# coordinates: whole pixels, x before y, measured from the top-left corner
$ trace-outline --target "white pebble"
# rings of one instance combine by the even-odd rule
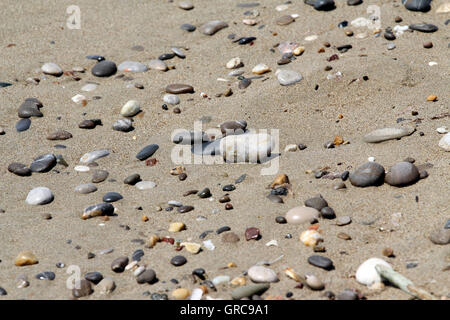
[[[81,89],[82,91],[91,92],[89,91],[94,91],[98,86],[97,84],[93,83],[88,83],[84,85]]]
[[[211,240],[205,240],[207,241],[203,241],[203,246],[204,244],[205,248],[211,251],[213,251],[215,249],[215,245],[213,244]]]
[[[26,199],[26,202],[31,205],[41,205],[49,203],[53,201],[54,197],[50,189],[46,187],[36,187],[29,192]]]
[[[87,166],[82,165],[78,165],[74,167],[74,170],[80,172],[86,172],[90,171],[90,168]]]
[[[71,98],[73,102],[78,103],[76,104],[80,104],[84,101],[86,101],[86,97],[80,94],[79,94],[75,95],[75,96]]]
[[[136,183],[135,187],[140,190],[145,190],[155,188],[157,186],[156,183],[155,183],[151,181],[141,181],[137,183]]]
[[[372,156],[368,158],[369,163],[370,162],[374,162],[375,161],[375,157]]]
[[[316,35],[310,35],[312,36],[308,36],[303,39],[306,41],[313,41],[317,39],[319,37]]]
[[[180,103],[180,99],[177,95],[171,94],[165,94],[163,98],[164,102],[168,103],[166,104],[176,105]]]
[[[226,283],[230,282],[231,279],[230,276],[222,275],[218,276],[216,276],[212,281],[215,286],[216,286],[222,283]]]
[[[436,129],[437,132],[441,134],[444,134],[448,132],[448,131],[446,127],[440,127]]]
[[[189,299],[192,300],[201,300],[203,294],[203,290],[199,288],[196,288],[192,290],[191,295]]]
[[[378,283],[382,281],[382,280],[378,272],[376,271],[375,266],[379,264],[391,269],[393,268],[385,261],[381,259],[377,258],[370,258],[361,264],[358,268],[356,272],[356,280],[360,283],[369,286],[373,285],[374,283]]]
[[[43,73],[56,76],[59,76],[63,74],[63,70],[56,64],[51,62],[47,63],[45,63],[41,68],[41,69],[43,72]]]
[[[272,240],[270,241],[265,244],[267,247],[274,246],[278,246],[278,244],[277,240]]]
[[[295,144],[289,144],[291,145],[287,145],[284,150],[286,152],[293,152],[297,151],[298,146]]]
[[[269,268],[263,266],[255,265],[248,269],[248,275],[253,282],[260,283],[272,282],[276,282],[279,280],[277,275],[276,272]]]
[[[109,151],[104,149],[100,150],[96,150],[85,154],[80,158],[80,162],[82,163],[86,163],[87,164],[95,161],[98,160],[98,159],[109,155]]]
[[[138,101],[134,100],[129,100],[122,108],[120,114],[125,117],[132,117],[137,114],[140,110],[140,106]]]

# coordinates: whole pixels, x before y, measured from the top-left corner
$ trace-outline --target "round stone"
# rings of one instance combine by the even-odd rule
[[[353,290],[347,289],[337,295],[337,300],[358,300],[358,296]]]
[[[287,212],[285,217],[287,222],[291,224],[297,224],[310,223],[311,221],[319,218],[319,211],[313,208],[309,207],[306,207],[300,206],[291,209]]]
[[[113,125],[113,130],[118,131],[124,132],[128,132],[132,130],[133,129],[132,124],[132,120],[130,119],[124,118],[126,119],[120,119],[116,121]]]
[[[238,57],[234,57],[236,58],[233,58],[227,62],[226,67],[228,69],[232,69],[239,68],[243,66],[243,64],[240,58]]]
[[[240,239],[238,235],[233,232],[225,232],[222,237],[222,241],[225,243],[236,243],[241,240]]]
[[[85,274],[85,279],[95,284],[97,284],[103,279],[103,275],[99,272],[90,272]]]
[[[23,118],[25,119],[21,119],[17,122],[15,127],[16,127],[17,132],[21,132],[25,131],[29,129],[31,125],[31,120],[27,118]]]
[[[441,148],[448,152],[449,150],[450,152],[450,132],[446,134],[440,139],[440,140],[438,144]]]
[[[165,94],[163,98],[164,102],[171,105],[176,105],[180,103],[180,99],[177,95],[171,94]]]
[[[29,168],[25,165],[17,162],[12,162],[8,167],[8,171],[15,174],[19,176],[30,176],[31,174],[31,169]]]
[[[381,265],[386,267],[392,270],[392,267],[385,261],[381,259],[377,258],[370,258],[361,264],[358,268],[355,275],[357,282],[369,286],[373,285],[375,283],[379,283],[382,281],[381,277],[374,267],[377,265]]]
[[[411,11],[415,11],[428,12],[431,8],[430,6],[431,0],[407,0],[404,2],[402,0],[402,3],[404,3],[406,10],[407,9]]]
[[[123,196],[120,194],[116,192],[109,192],[104,195],[102,200],[105,202],[115,202],[120,200],[123,199]]]
[[[104,279],[100,281],[96,288],[100,293],[101,294],[110,294],[114,290],[116,286],[114,281],[110,278],[104,278]]]
[[[168,68],[165,62],[159,59],[153,59],[149,61],[148,65],[150,68],[150,69],[162,71],[167,71]]]
[[[237,120],[233,121],[227,121],[221,124],[220,125],[220,129],[223,134],[226,135],[241,134],[245,132],[247,126],[247,122],[244,120]]]
[[[151,181],[141,181],[135,184],[135,185],[137,189],[142,190],[146,190],[155,188],[157,186],[156,183],[155,183]]]
[[[334,219],[336,217],[335,213],[333,209],[327,206],[328,207],[323,207],[320,211],[322,217],[326,219]]]
[[[209,188],[205,188],[199,192],[198,195],[201,198],[208,198],[212,196],[211,192]]]
[[[73,297],[78,298],[87,296],[93,293],[91,282],[83,279],[75,282],[75,286],[72,290],[72,293]]]
[[[111,263],[111,267],[112,271],[117,272],[115,273],[120,273],[124,271],[126,266],[127,266],[129,261],[128,257],[123,256],[116,259]]]
[[[304,202],[306,207],[309,207],[314,208],[319,211],[326,207],[328,207],[328,205],[327,201],[320,196],[318,196],[316,197],[310,198],[308,199]]]
[[[51,62],[47,63],[45,63],[41,68],[41,69],[43,72],[43,73],[55,76],[60,76],[63,74],[63,70],[56,64]]]
[[[121,115],[125,117],[132,117],[136,115],[137,113],[141,111],[140,106],[138,101],[134,100],[129,100],[122,108],[120,112]]]
[[[42,205],[47,204],[53,201],[54,197],[50,189],[46,187],[39,187],[32,189],[28,194],[26,200],[27,203],[31,205]]]
[[[307,274],[306,276],[305,274],[306,280],[307,281],[305,281],[309,288],[310,288],[314,290],[321,290],[325,287],[323,283],[320,279],[313,275]]]
[[[252,69],[252,73],[260,75],[266,73],[270,71],[270,67],[269,67],[265,64],[258,64]]]
[[[124,179],[124,183],[130,185],[135,185],[137,183],[141,180],[140,175],[136,173],[137,174],[133,174]]]
[[[77,193],[84,194],[88,194],[97,191],[97,187],[93,184],[83,184],[75,187],[75,192]]]
[[[349,176],[351,184],[358,187],[363,187],[374,186],[382,184],[384,179],[385,171],[384,167],[379,164],[375,162],[367,162],[359,167],[353,172]]]
[[[336,7],[335,6],[334,0],[316,0],[314,4],[314,8],[319,11],[327,11],[332,10]]]
[[[173,257],[170,261],[171,264],[177,267],[180,266],[184,265],[187,261],[187,259],[183,256],[180,255]]]
[[[256,265],[258,266],[252,266],[252,267],[248,269],[248,275],[252,281],[258,283],[275,282],[279,281],[278,277],[275,271],[266,267]]]
[[[116,64],[112,61],[108,60],[104,60],[99,62],[92,68],[92,71],[91,71],[94,76],[101,77],[108,77],[115,74],[117,72],[117,68]]]
[[[105,170],[97,169],[93,171],[93,173],[91,181],[93,183],[98,183],[102,182],[107,179],[108,175],[109,177],[109,172]]]
[[[342,216],[338,218],[337,217],[336,224],[339,226],[343,226],[351,223],[352,220],[351,219],[349,216]]]
[[[150,284],[154,282],[156,278],[156,274],[154,270],[152,269],[146,269],[146,270],[139,274],[136,278],[137,283],[140,284],[148,283]]]
[[[302,76],[298,73],[292,70],[279,70],[277,73],[277,78],[280,84],[284,86],[287,86],[292,85],[302,80]]]
[[[405,186],[414,183],[419,180],[419,175],[420,177],[419,171],[415,165],[409,162],[399,162],[394,165],[386,174],[385,179],[386,183],[393,186]]]
[[[118,65],[118,70],[124,72],[135,72],[133,73],[145,72],[149,69],[148,68],[145,64],[139,62],[131,61],[125,61]]]
[[[220,140],[220,154],[222,154],[224,160],[229,163],[254,163],[263,162],[269,159],[272,150],[275,144],[274,138],[270,135],[266,133],[247,133],[249,134],[233,135],[229,135]]]
[[[308,263],[310,263],[312,265],[326,270],[330,270],[334,268],[332,260],[326,257],[315,255],[308,257]]]
[[[160,147],[156,144],[152,144],[143,148],[136,156],[137,159],[141,161],[145,160],[153,155],[159,148]]]
[[[450,243],[450,229],[448,228],[444,228],[442,229],[438,229],[432,232],[429,237],[431,241],[435,244],[441,245],[445,245]]]

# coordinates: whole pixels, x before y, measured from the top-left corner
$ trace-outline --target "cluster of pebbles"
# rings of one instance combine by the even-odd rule
[[[100,298],[120,293],[120,283],[136,281],[144,296],[155,300],[178,299],[200,300],[205,299],[291,299],[299,289],[320,292],[323,299],[355,300],[365,299],[386,289],[377,267],[382,266],[393,272],[396,261],[393,249],[387,247],[376,257],[367,256],[346,280],[348,288],[335,293],[332,281],[323,280],[328,273],[344,272],[347,266],[336,262],[336,255],[326,249],[337,241],[352,242],[348,229],[357,213],[337,211],[338,203],[329,202],[319,193],[309,196],[299,193],[298,179],[288,178],[296,169],[276,175],[270,184],[257,190],[259,201],[278,206],[283,214],[277,215],[264,225],[255,219],[254,224],[236,229],[217,221],[216,229],[202,230],[197,237],[185,233],[190,229],[199,230],[188,217],[195,217],[197,223],[213,219],[222,209],[236,218],[247,213],[239,210],[239,202],[234,202],[234,194],[250,189],[257,179],[267,178],[245,174],[235,177],[231,183],[227,175],[213,187],[196,182],[188,185],[190,173],[202,170],[202,165],[187,168],[182,165],[174,165],[164,173],[168,180],[155,180],[147,167],[160,167],[160,163],[171,151],[150,138],[138,147],[138,153],[128,146],[109,145],[96,150],[71,150],[63,143],[78,139],[76,128],[86,130],[94,140],[99,126],[108,134],[134,134],[142,130],[139,118],[150,112],[144,103],[130,94],[111,123],[99,118],[85,119],[77,123],[70,119],[65,128],[52,129],[43,139],[57,142],[54,152],[33,154],[31,163],[27,155],[17,150],[13,161],[6,165],[7,173],[27,188],[25,200],[29,212],[42,206],[52,211],[55,200],[63,194],[73,192],[77,206],[71,210],[70,225],[82,226],[94,220],[100,227],[117,221],[125,231],[131,228],[119,221],[132,210],[143,214],[132,218],[136,225],[145,224],[146,232],[133,241],[141,248],[126,253],[118,242],[96,254],[89,251],[86,258],[92,261],[97,255],[109,258],[108,268],[83,273],[70,289],[73,298],[92,296]],[[187,146],[191,153],[222,158],[226,167],[242,162],[258,166],[276,159],[293,155],[308,156],[309,149],[317,146],[300,143],[287,144],[280,153],[275,152],[277,141],[270,133],[258,133],[250,130],[251,120],[234,119],[230,116],[218,123],[216,136],[203,131],[183,130],[170,137],[171,146]],[[370,155],[365,163],[354,162],[344,170],[336,170],[326,167],[307,171],[312,183],[333,180],[332,192],[352,192],[361,188],[387,190],[391,193],[414,186],[418,191],[429,174],[436,174],[429,159],[414,160],[411,156],[388,165]],[[123,79],[134,74],[156,72],[176,72],[176,59],[189,59],[191,54],[187,48],[173,47],[169,51],[145,62],[127,60],[118,64],[98,54],[85,57],[94,61],[88,72],[83,66],[65,70],[53,62],[42,63],[41,72],[51,80],[69,78],[85,82],[81,89],[83,94],[75,94],[69,102],[87,110],[91,101],[101,99],[100,95],[86,98],[100,86],[110,86],[108,79]],[[274,85],[292,88],[300,87],[305,79],[295,64],[308,50],[299,42],[288,40],[278,43],[270,49],[271,59],[254,65],[240,57],[233,57],[222,63],[229,77],[218,81],[235,83],[224,92],[215,95],[216,99],[232,96],[234,91],[257,90],[260,82],[274,80]],[[293,29],[301,22],[298,14],[279,15],[282,11],[313,9],[331,15],[337,7],[362,5],[364,0],[349,0],[344,4],[329,0],[305,0],[300,5],[291,1],[278,5],[271,14],[275,18],[265,20],[258,11],[269,10],[258,3],[238,3],[236,8],[244,10],[243,35],[225,34],[234,22],[218,20],[207,21],[198,25],[183,23],[178,27],[186,33],[200,33],[205,37],[223,37],[235,44],[248,48],[258,46],[262,40],[250,35],[253,27],[263,29],[271,24]],[[0,265],[15,265],[15,280],[0,282],[0,295],[6,296],[10,291],[19,296],[37,281],[53,281],[59,277],[57,269],[67,268],[69,262],[52,261],[56,270],[42,270],[29,277],[33,266],[49,263],[45,254],[37,254],[28,248],[18,248],[13,262],[0,255]],[[283,251],[306,247],[310,254],[298,257],[310,266],[313,272],[298,270],[294,261],[286,261],[282,254],[271,260],[256,261],[248,265],[238,265],[232,261],[223,261],[215,252],[219,246],[231,246],[241,255],[253,247],[245,245],[264,241],[267,248],[278,247],[289,240],[291,244]],[[43,97],[30,97],[18,106],[14,132],[8,127],[0,128],[2,144],[7,144],[9,135],[20,134],[26,145],[26,131],[32,131],[42,123],[37,119],[55,116]],[[418,121],[404,125],[398,121],[396,126],[380,127],[361,135],[359,143],[370,152],[374,145],[423,136]],[[212,99],[193,80],[189,83],[179,82],[167,83],[161,91],[160,102],[162,111],[171,110],[178,115],[189,97],[199,94],[202,99]],[[416,33],[444,32],[445,24],[422,23],[428,18],[426,14],[407,25],[375,29],[372,36],[387,40],[387,50],[394,50],[397,37],[414,37]],[[423,226],[424,233],[437,250],[450,243],[450,220],[446,220],[439,229]],[[450,150],[450,134],[444,126],[436,129],[436,143],[429,152],[447,155]],[[326,71],[334,70],[333,63],[350,51],[359,50],[360,43],[349,40],[349,44],[335,46],[336,52],[326,58]],[[431,11],[431,0],[408,0],[401,3],[401,10],[425,12]],[[81,183],[60,190],[51,183],[62,174],[80,176]],[[339,135],[332,140],[316,143],[321,149],[340,149],[351,143]],[[109,158],[125,157],[131,165],[121,170],[122,178],[110,174],[113,165]],[[339,21],[338,27],[343,28],[349,39],[364,20],[356,19],[350,21]],[[209,270],[189,261],[197,255],[203,260],[213,259],[221,265]],[[164,230],[150,225],[160,214],[171,215],[170,223]],[[172,194],[165,204],[152,202],[152,193],[162,189]],[[176,5],[194,20],[196,8],[190,1],[182,1]],[[141,198],[145,206],[120,206],[127,198]],[[270,232],[271,224],[289,230],[281,237]],[[186,191],[182,194],[172,193],[172,184],[185,183]],[[158,257],[157,250],[171,250],[171,259],[164,261]],[[44,86],[45,81],[30,77],[25,81],[29,84]],[[449,4],[445,3],[436,10],[439,15],[450,12]],[[19,84],[0,82],[0,90],[6,90]],[[327,80],[342,78],[340,71],[328,74]],[[89,194],[103,193],[93,202],[86,200]],[[423,98],[431,104],[440,100],[435,95]],[[448,293],[441,290],[435,298],[448,298]],[[368,38],[368,33],[358,33],[354,39]],[[448,119],[450,113],[437,115],[435,119]],[[310,35],[303,42],[315,41],[318,35]],[[331,43],[325,43],[318,53],[327,51]],[[423,44],[424,49],[431,49],[434,45],[428,41]],[[55,213],[42,215],[50,223]],[[270,293],[273,288],[284,291],[284,295]],[[103,192],[106,184],[117,191]],[[146,89],[142,84],[134,83],[136,89]],[[0,215],[9,215],[8,210],[0,209]],[[142,52],[143,47],[135,46],[133,50]],[[40,179],[40,175],[47,175],[49,179]],[[212,209],[212,217],[204,208]],[[186,266],[192,269],[186,275]]]

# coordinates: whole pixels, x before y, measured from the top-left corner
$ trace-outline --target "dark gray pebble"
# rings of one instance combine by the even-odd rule
[[[145,160],[150,157],[158,150],[159,146],[156,144],[152,144],[143,148],[136,156],[137,159],[142,161]]]
[[[116,192],[107,192],[103,197],[103,201],[106,202],[114,202],[123,199],[123,196],[120,194]]]
[[[103,279],[103,275],[99,272],[89,272],[85,274],[85,279],[95,284],[97,284]]]
[[[28,130],[30,128],[31,124],[31,120],[27,118],[22,118],[24,119],[21,119],[17,122],[15,127],[18,132],[22,132]]]
[[[315,255],[308,257],[308,262],[312,265],[326,270],[330,270],[333,269],[333,262],[329,258],[321,256]]]
[[[187,261],[187,259],[183,256],[180,255],[173,257],[170,261],[171,264],[177,267],[180,266],[184,265]]]
[[[101,77],[108,77],[115,74],[117,72],[117,68],[116,64],[112,61],[107,60],[103,60],[96,64],[92,69],[92,73],[94,76]]]

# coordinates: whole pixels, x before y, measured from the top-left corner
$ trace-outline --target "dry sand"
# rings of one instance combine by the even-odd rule
[[[450,214],[449,155],[437,146],[441,135],[436,132],[437,127],[450,125],[449,118],[430,120],[432,116],[449,111],[449,60],[447,14],[434,13],[443,0],[433,1],[431,11],[425,14],[406,10],[399,1],[371,1],[351,8],[339,0],[335,11],[319,12],[297,0],[284,13],[274,10],[283,1],[259,0],[259,25],[252,27],[241,24],[246,8],[238,8],[235,1],[194,0],[195,9],[186,12],[168,1],[22,1],[3,0],[0,4],[2,14],[0,80],[12,82],[13,86],[0,89],[0,125],[7,133],[0,137],[0,207],[6,211],[0,214],[0,284],[9,294],[1,299],[71,299],[71,291],[66,288],[67,268],[58,269],[54,264],[78,265],[83,273],[97,271],[114,278],[118,288],[110,296],[103,296],[96,292],[85,299],[150,299],[142,295],[144,291],[168,293],[177,287],[169,279],[178,278],[181,286],[191,289],[199,286],[182,277],[199,267],[205,268],[210,279],[225,274],[233,278],[257,262],[284,255],[283,259],[270,267],[279,273],[281,281],[273,285],[265,295],[282,295],[291,290],[295,299],[324,299],[323,292],[293,288],[297,284],[282,273],[287,266],[302,274],[313,273],[326,284],[326,289],[338,293],[347,288],[360,290],[370,299],[409,299],[408,295],[392,287],[373,293],[352,277],[360,263],[371,257],[382,257],[383,247],[394,248],[395,258],[384,258],[399,272],[438,296],[448,295],[450,288],[449,271],[443,271],[450,263],[450,247],[434,245],[428,238],[431,231],[445,223]],[[204,116],[212,117],[203,129],[214,127],[226,120],[245,119],[251,129],[280,129],[280,173],[287,173],[292,184],[293,195],[286,197],[284,204],[275,204],[266,199],[267,187],[275,176],[260,176],[261,165],[185,165],[188,178],[183,182],[168,173],[172,167],[170,133],[177,128],[193,129],[194,121]],[[168,243],[159,243],[154,249],[145,249],[144,263],[155,270],[160,281],[153,285],[138,285],[131,273],[115,274],[110,269],[111,260],[122,255],[129,256],[142,246],[130,240],[145,239],[152,234],[168,235],[167,228],[172,221],[183,221],[188,229],[175,235],[175,239],[199,241],[200,232],[227,225],[242,238],[236,245],[224,244],[216,233],[207,236],[217,246],[214,251],[205,250],[196,256],[181,250],[189,262],[175,269],[168,261],[178,253]],[[432,163],[428,178],[408,187],[397,188],[386,185],[362,189],[349,185],[345,191],[333,191],[332,180],[316,179],[305,170],[329,166],[331,171],[342,171],[350,165],[354,168],[367,161],[370,155],[386,168],[407,157],[413,157],[417,164]],[[274,219],[318,193],[322,194],[339,216],[348,215],[354,218],[352,224],[338,228],[333,220],[320,220],[327,256],[333,260],[336,270],[326,271],[307,264],[313,250],[299,242],[298,236],[307,227],[277,224]],[[131,76],[145,89],[126,88],[127,82],[114,77],[96,78],[89,72],[95,62],[84,57],[90,54],[99,54],[118,63],[127,60],[146,62],[170,50],[171,46],[185,46],[187,59],[168,60],[177,68],[164,73],[153,70]],[[405,33],[396,39],[396,50],[386,51],[387,39],[374,37],[367,29],[347,28],[356,32],[368,31],[367,39],[348,37],[336,26],[339,22],[367,16],[366,9],[369,3],[380,5],[382,28],[395,25],[394,16],[402,16],[402,25],[425,22],[439,25],[440,31],[433,33]],[[98,191],[88,195],[74,194],[74,186],[90,182],[91,174],[73,171],[83,153],[104,148],[111,150],[111,155],[97,162],[117,181],[98,184]],[[269,51],[278,42],[295,40],[306,47],[305,53],[285,67],[300,72],[304,79],[294,86],[280,87],[275,75],[280,54]],[[28,164],[40,154],[61,153],[69,164],[68,169],[58,166],[59,174],[52,172],[22,178],[7,172],[8,165],[15,161]],[[373,129],[394,126],[399,116],[408,119],[423,118],[417,129],[425,133],[373,145],[362,142],[362,136]],[[226,84],[215,79],[227,76],[226,62],[233,57],[242,58],[247,76],[256,64],[265,63],[272,68],[266,81],[256,80],[245,90],[238,90],[236,80]],[[114,204],[119,214],[100,226],[101,219],[80,220],[79,215],[85,207],[101,202],[103,194],[110,191],[120,192],[125,198]],[[234,210],[224,211],[223,205],[193,196],[181,197],[186,190],[209,187],[215,199],[223,195],[222,187],[245,173],[249,176],[230,194]],[[29,131],[18,133],[15,129],[18,107],[27,97],[37,97],[44,105],[44,118],[33,118]],[[25,84],[25,78],[43,75],[38,71],[44,62],[56,62],[66,71],[78,65],[87,69],[79,83],[66,76],[58,78],[48,76],[37,85]],[[110,129],[124,103],[132,98],[141,102],[144,114],[135,118],[133,133],[122,133]],[[165,85],[182,82],[194,86],[196,94],[181,95],[180,115],[161,109]],[[187,33],[178,27],[183,23],[201,24],[214,19],[227,20],[229,27],[210,37],[199,32]],[[30,206],[24,201],[30,188],[47,185],[55,195],[53,203],[42,206]],[[149,167],[135,159],[136,152],[149,143],[158,143],[157,166]],[[142,191],[122,183],[124,178],[135,172],[159,185],[154,190]],[[66,7],[73,3],[81,8],[81,31],[66,28]],[[78,106],[70,100],[88,80],[101,84],[94,92],[83,93],[90,99],[86,107]],[[325,40],[334,45],[352,44],[353,48],[332,63],[325,60],[337,50],[328,47],[324,53],[316,53]],[[167,200],[178,200],[196,208],[185,214],[155,210],[155,206],[167,207]],[[40,264],[23,267],[14,266],[15,255],[24,250],[34,251]],[[44,138],[57,129],[66,129],[74,138],[62,142],[68,149],[54,149],[55,142]],[[233,44],[226,36],[231,33],[258,37],[253,46]],[[77,125],[82,119],[101,118],[104,125],[91,130],[79,129]],[[295,22],[287,26],[277,26],[273,21],[282,14],[300,14]],[[337,134],[351,143],[328,150],[322,146]],[[258,227],[263,237],[258,241],[245,241],[245,227]],[[28,274],[31,285],[25,289],[16,288],[15,277],[22,273]],[[42,270],[56,272],[55,281],[39,281],[33,277]],[[231,288],[219,285],[217,292],[210,291],[210,297],[230,298]],[[290,143],[305,143],[308,149],[286,154],[283,148]],[[214,94],[225,91],[229,83],[235,94],[217,99]],[[326,80],[327,73],[344,73],[341,80]],[[347,241],[336,238],[339,232],[349,233],[353,240]],[[265,243],[272,239],[278,240],[279,247],[266,247]],[[100,256],[98,251],[114,247],[114,253]],[[313,34],[319,35],[317,41],[307,42],[303,38]],[[438,102],[425,102],[430,94],[438,96]],[[392,215],[402,213],[397,225],[393,224]],[[424,49],[422,43],[433,41],[433,49]],[[135,44],[146,48],[141,52],[130,50]],[[52,213],[53,219],[43,220],[41,213]],[[406,269],[408,262],[418,262],[417,268]],[[237,268],[221,269],[230,262],[235,262]],[[98,254],[94,259],[87,260],[88,251]],[[195,221],[198,215],[207,216],[207,221]],[[331,72],[323,71],[326,64],[334,66]],[[147,222],[140,221],[143,214],[151,219]],[[206,92],[210,99],[200,97],[200,92]],[[210,212],[215,208],[221,209],[217,215]],[[119,225],[129,225],[128,232]],[[439,64],[429,67],[430,60]],[[293,239],[284,238],[290,232]]]

